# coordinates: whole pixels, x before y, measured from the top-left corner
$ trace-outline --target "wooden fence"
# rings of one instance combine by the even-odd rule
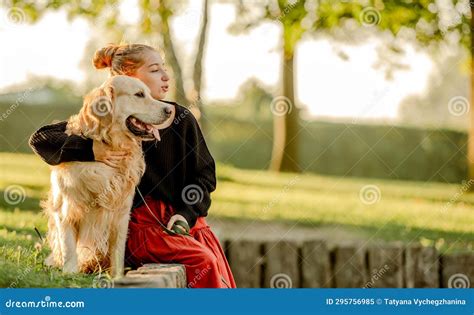
[[[323,241],[317,240],[309,240],[300,242],[290,241],[221,240],[226,253],[238,287],[245,288],[358,288],[457,288],[474,287],[474,253],[463,253],[448,255],[441,254],[433,247],[424,247],[420,245],[405,246],[397,243],[364,246],[360,244],[349,244],[330,247]]]

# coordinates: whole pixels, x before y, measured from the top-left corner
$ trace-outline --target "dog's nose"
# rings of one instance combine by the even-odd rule
[[[164,111],[167,116],[170,116],[172,113],[173,112],[171,107],[170,106],[166,106],[168,107],[165,107]]]

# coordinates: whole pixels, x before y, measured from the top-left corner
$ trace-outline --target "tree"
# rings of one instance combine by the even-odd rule
[[[174,13],[173,2],[170,0],[141,0],[140,2],[142,18],[141,28],[146,34],[161,35],[163,42],[163,48],[165,52],[167,61],[170,65],[174,76],[175,90],[175,97],[177,102],[181,104],[188,104],[188,100],[184,89],[182,68],[176,54],[176,50],[173,42],[170,27],[170,19]]]
[[[208,26],[209,18],[209,0],[203,0],[203,13],[201,26],[195,58],[193,70],[193,90],[192,97],[199,110],[201,111],[201,117],[204,112],[204,109],[202,105],[202,100],[201,96],[202,92],[202,87],[203,69],[202,65],[204,57],[204,52],[207,39]],[[205,120],[201,120],[201,126],[204,130],[208,128],[205,124]]]
[[[170,63],[174,75],[175,87],[175,96],[177,103],[187,106],[191,101],[198,110],[202,112],[201,98],[202,64],[206,42],[209,16],[208,13],[208,0],[203,0],[203,17],[198,37],[198,44],[197,44],[192,77],[193,81],[193,89],[191,93],[186,93],[184,86],[184,77],[181,64],[177,55],[170,27],[170,22],[173,15],[180,9],[180,5],[177,1],[167,0],[141,0],[140,5],[142,9],[142,18],[141,29],[147,34],[161,34],[163,42],[163,46],[166,56],[167,62]],[[197,114],[197,119],[201,116]]]
[[[468,161],[469,165],[468,170],[469,170],[468,179],[473,181],[474,177],[474,110],[471,105],[470,114],[470,122],[468,144]],[[471,85],[470,92],[471,90],[470,99],[470,105],[474,104],[474,63],[473,59],[474,53],[474,6],[471,0],[470,2],[471,21],[470,28],[471,32],[470,45],[471,60],[470,58],[471,66]],[[470,189],[471,193],[474,189],[471,184]]]
[[[284,99],[292,106],[280,116],[275,117],[274,140],[271,169],[286,171],[298,171],[298,110],[294,103],[294,73],[293,69],[295,52],[297,45],[304,35],[324,35],[329,36],[336,41],[359,42],[367,38],[367,30],[377,30],[371,34],[391,34],[383,44],[396,55],[404,52],[398,46],[399,41],[409,41],[426,46],[433,45],[443,40],[446,34],[457,33],[461,44],[471,45],[469,38],[469,24],[470,12],[465,1],[449,0],[447,5],[439,7],[433,2],[425,0],[392,0],[388,1],[376,0],[361,1],[303,0],[270,0],[254,2],[240,0],[237,5],[238,11],[238,19],[232,27],[232,31],[243,32],[253,28],[264,22],[278,23],[282,30],[281,48],[283,61],[282,88]],[[470,144],[471,175],[474,179],[474,138]],[[389,66],[385,71],[390,72],[398,64],[388,59]],[[472,129],[469,135],[474,135],[474,126]]]
[[[453,44],[459,44],[469,49],[471,53],[471,99],[471,105],[474,100],[474,82],[472,56],[472,50],[474,46],[474,38],[472,34],[474,27],[472,19],[473,12],[472,1],[470,9],[467,1],[448,0],[441,3],[422,0],[410,1],[406,0],[386,1],[371,0],[368,7],[358,8],[352,12],[352,18],[358,18],[363,25],[376,26],[378,30],[390,32],[394,39],[409,41],[425,48],[434,48],[448,41]],[[471,114],[468,147],[468,159],[469,179],[474,179],[474,114],[471,109]],[[457,43],[453,43],[452,37],[457,38]],[[469,104],[462,104],[468,107]]]
[[[192,77],[193,81],[193,89],[191,93],[186,93],[184,86],[184,77],[181,64],[178,58],[170,27],[171,18],[180,10],[182,5],[176,1],[168,0],[141,0],[140,4],[142,15],[141,30],[147,34],[156,36],[157,34],[161,35],[163,43],[163,48],[165,52],[167,61],[170,65],[174,76],[175,88],[175,98],[177,103],[187,106],[191,103],[196,107],[198,111],[203,111],[200,100],[202,75],[202,65],[207,35],[208,23],[209,18],[208,13],[208,0],[203,0],[203,17],[198,38],[198,44],[196,47],[196,52]],[[198,119],[200,114],[196,114]]]
[[[442,56],[434,58],[436,67],[429,77],[427,89],[423,94],[415,94],[407,96],[401,101],[399,109],[399,117],[402,123],[419,127],[438,128],[447,128],[467,131],[469,126],[469,118],[467,106],[462,106],[454,107],[454,101],[458,100],[460,106],[463,100],[467,100],[470,82],[468,74],[465,71],[465,64],[459,64],[459,60],[466,60],[467,51],[464,47],[456,49],[453,48],[453,54],[448,56]]]
[[[272,158],[270,164],[270,169],[276,171],[291,171],[296,172],[300,171],[298,155],[299,145],[298,139],[299,109],[295,106],[294,83],[294,62],[296,46],[299,41],[306,30],[302,26],[303,19],[307,16],[308,12],[304,6],[306,1],[298,1],[278,0],[280,1],[260,2],[260,7],[256,8],[254,3],[240,1],[238,7],[238,15],[240,20],[233,25],[232,31],[237,32],[247,31],[265,21],[278,21],[282,29],[282,97],[275,98],[271,105],[274,116],[274,136],[272,154]],[[254,14],[258,11],[257,15]]]
[[[237,116],[239,112],[243,117],[241,118],[249,120],[254,119],[258,121],[263,120],[267,120],[273,118],[271,113],[268,109],[274,97],[269,87],[265,86],[262,82],[257,79],[252,77],[241,85],[237,94],[238,96],[237,101],[240,105],[241,110],[235,111]]]
[[[170,19],[180,8],[181,3],[169,0],[140,0],[139,4],[141,15],[141,22],[138,28],[133,26],[120,24],[119,15],[120,1],[116,0],[106,0],[90,1],[86,0],[70,1],[60,1],[48,0],[39,2],[10,0],[12,1],[4,1],[3,5],[9,8],[11,17],[15,19],[20,15],[22,19],[26,18],[33,23],[37,21],[45,12],[53,10],[65,10],[68,14],[69,18],[83,17],[88,19],[93,22],[96,27],[101,30],[105,30],[110,34],[113,41],[122,37],[126,30],[131,27],[138,33],[142,33],[146,35],[150,38],[158,38],[165,52],[167,61],[170,65],[174,77],[175,95],[176,101],[185,106],[190,105],[184,88],[182,68],[178,57],[176,51],[170,28]],[[196,84],[200,90],[202,71],[202,63],[206,38],[204,34],[207,30],[207,23],[208,19],[207,10],[207,0],[205,0],[205,18],[201,31],[198,49],[197,50],[195,65],[196,71],[192,78],[199,78],[199,82]]]

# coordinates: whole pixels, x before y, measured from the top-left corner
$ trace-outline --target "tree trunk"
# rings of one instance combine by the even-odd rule
[[[183,76],[181,67],[179,61],[177,57],[171,36],[169,25],[169,16],[167,13],[168,9],[163,7],[158,11],[165,14],[160,14],[162,27],[161,28],[165,53],[166,53],[166,61],[170,64],[172,69],[175,87],[175,98],[177,103],[183,106],[188,106],[188,100],[185,93],[183,82]],[[162,1],[161,6],[164,5]]]
[[[202,86],[202,65],[204,57],[204,50],[206,42],[209,16],[208,9],[208,0],[204,0],[203,9],[203,15],[201,27],[199,36],[199,40],[195,58],[193,77],[194,91],[193,96],[196,105],[201,114],[200,117],[204,116],[204,110],[201,98]],[[205,130],[205,119],[201,119],[201,128]]]
[[[283,97],[274,99],[272,105],[272,110],[274,114],[274,134],[272,155],[272,159],[270,165],[270,170],[276,171],[297,172],[301,171],[298,163],[299,159],[298,149],[299,150],[298,140],[299,120],[299,109],[295,106],[294,87],[294,53],[289,54],[283,53],[282,71],[283,75]]]
[[[468,179],[473,181],[474,177],[474,110],[472,107],[474,104],[474,62],[473,58],[474,54],[473,50],[474,48],[474,7],[471,2],[471,17],[472,15],[471,22],[471,45],[470,49],[471,55],[470,59],[471,73],[471,77],[470,110],[469,108],[470,114],[470,122],[468,138]],[[473,192],[474,190],[474,185],[469,185],[470,191]]]

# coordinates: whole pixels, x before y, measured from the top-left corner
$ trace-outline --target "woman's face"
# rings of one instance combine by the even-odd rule
[[[144,63],[141,67],[137,69],[136,73],[131,76],[138,78],[143,82],[150,88],[151,92],[151,96],[156,99],[164,99],[169,88],[169,77],[164,66],[164,63],[159,53],[155,51],[147,50],[144,54]]]

